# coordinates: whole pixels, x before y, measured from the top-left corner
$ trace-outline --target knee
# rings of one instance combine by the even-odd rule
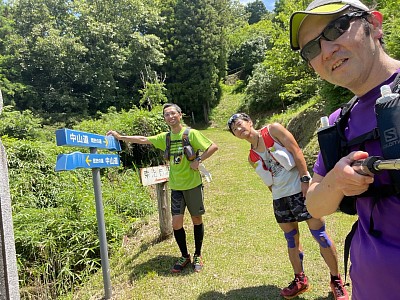
[[[297,230],[295,229],[293,229],[293,230],[289,232],[285,232],[284,234],[285,238],[287,241],[288,248],[295,248],[296,245],[295,240],[295,235],[297,234]]]
[[[325,230],[325,225],[323,225],[320,229],[314,230],[310,229],[311,234],[312,234],[315,239],[319,244],[322,248],[327,248],[331,246],[332,244],[332,242],[328,236]]]
[[[192,216],[191,219],[192,217],[192,221],[193,225],[198,225],[202,224],[202,216]]]
[[[174,230],[178,230],[183,227],[183,218],[182,218],[179,216],[173,216],[172,219],[172,226]]]

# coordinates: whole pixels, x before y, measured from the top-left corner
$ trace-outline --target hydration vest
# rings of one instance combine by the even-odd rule
[[[272,137],[269,132],[268,126],[264,126],[260,131],[263,141],[265,145],[266,149],[271,157],[273,159],[281,165],[287,170],[291,170],[295,165],[294,159],[292,154],[283,146]],[[261,160],[264,170],[269,170],[261,156],[252,149],[250,149],[249,158],[252,163],[254,163]]]
[[[344,131],[346,125],[347,125],[351,110],[358,100],[358,97],[353,97],[348,103],[343,106],[338,118],[335,123],[317,132],[320,150],[327,172],[329,172],[341,158],[349,154],[354,146],[362,151],[365,149],[365,142],[372,140],[379,140],[382,148],[383,158],[388,159],[400,158],[400,99],[399,97],[383,104],[376,104],[375,108],[377,120],[377,127],[372,130],[357,137],[349,141],[345,138]],[[339,209],[345,213],[354,215],[357,213],[355,205],[355,201],[357,197],[369,197],[380,198],[400,194],[400,171],[389,170],[389,173],[393,183],[377,187],[371,184],[368,190],[362,194],[357,196],[345,196],[340,204]],[[399,92],[400,88],[400,72],[391,85],[393,92]]]
[[[182,135],[182,144],[183,152],[188,160],[192,161],[197,157],[198,153],[196,153],[190,143],[189,137],[190,127],[186,127]],[[166,136],[166,148],[163,156],[164,160],[169,161],[170,156],[171,138],[171,132],[168,132]]]
[[[344,131],[346,125],[347,125],[351,110],[358,100],[358,97],[353,97],[342,109],[338,118],[333,125],[327,127],[317,132],[320,150],[327,172],[331,170],[340,159],[350,153],[350,149],[355,146],[360,150],[365,150],[365,142],[379,139],[384,159],[393,159],[400,158],[400,97],[381,104],[376,104],[375,109],[378,127],[349,141],[345,138]],[[373,197],[373,205],[370,216],[369,234],[375,237],[379,237],[381,233],[374,229],[373,210],[376,204],[379,199],[394,195],[400,195],[400,171],[390,170],[389,173],[392,182],[378,187],[372,184],[369,187],[367,191],[357,196],[345,196],[340,203],[339,208],[344,213],[353,215],[357,214],[356,205],[356,201],[357,197]],[[353,225],[351,230],[346,237],[344,245],[344,273],[346,282],[347,268],[347,264],[349,256],[351,240],[357,228],[358,219]],[[390,86],[394,93],[399,93],[400,89],[400,72]]]

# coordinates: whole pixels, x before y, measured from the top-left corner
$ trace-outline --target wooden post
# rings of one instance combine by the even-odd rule
[[[158,204],[159,220],[161,235],[161,239],[163,240],[171,237],[173,232],[172,227],[172,217],[170,209],[170,200],[168,195],[168,191],[167,182],[157,183],[156,186]]]

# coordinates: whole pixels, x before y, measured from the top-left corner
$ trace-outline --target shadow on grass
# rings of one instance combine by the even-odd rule
[[[262,285],[264,286],[249,287],[238,289],[232,290],[226,293],[226,294],[214,291],[207,292],[199,296],[196,300],[222,300],[220,299],[229,300],[236,300],[240,299],[247,300],[265,299],[270,300],[280,300],[284,299],[280,295],[280,291],[281,289],[276,286],[270,285]],[[330,293],[328,297],[320,297],[314,299],[316,300],[323,300],[334,299]],[[293,298],[299,300],[304,299],[301,294],[297,297]]]
[[[128,264],[130,264],[134,261],[142,254],[145,252],[151,247],[163,241],[163,238],[162,240],[159,236],[152,239],[152,240],[141,244],[139,249],[136,254],[130,257],[127,261]]]
[[[178,258],[173,256],[164,255],[160,255],[145,262],[134,266],[131,273],[129,277],[131,283],[136,280],[138,280],[147,276],[152,276],[156,275],[161,276],[183,276],[188,275],[193,273],[192,265],[188,265],[181,273],[178,274],[170,272],[172,267]]]

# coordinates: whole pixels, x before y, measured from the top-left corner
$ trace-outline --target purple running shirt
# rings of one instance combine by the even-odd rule
[[[374,209],[372,197],[361,197],[357,199],[356,205],[359,218],[359,223],[351,243],[350,256],[351,263],[350,270],[350,275],[352,282],[352,300],[382,299],[399,299],[400,289],[400,196],[378,199]],[[377,86],[359,99],[358,103],[353,107],[345,133],[346,138],[350,140],[362,134],[370,131],[377,126],[374,107],[376,99],[380,96],[380,86]],[[365,146],[365,150],[371,156],[383,156],[379,141],[368,141]],[[322,176],[327,174],[320,152],[313,168],[314,172]],[[388,172],[382,172],[375,176],[374,185],[380,185],[390,182]],[[373,213],[374,229],[381,231],[381,236],[375,237],[369,234],[370,218],[371,212]],[[336,110],[329,118],[330,125],[337,119],[340,110]],[[395,73],[381,85],[391,83],[398,73]],[[359,149],[351,149],[354,151]]]

